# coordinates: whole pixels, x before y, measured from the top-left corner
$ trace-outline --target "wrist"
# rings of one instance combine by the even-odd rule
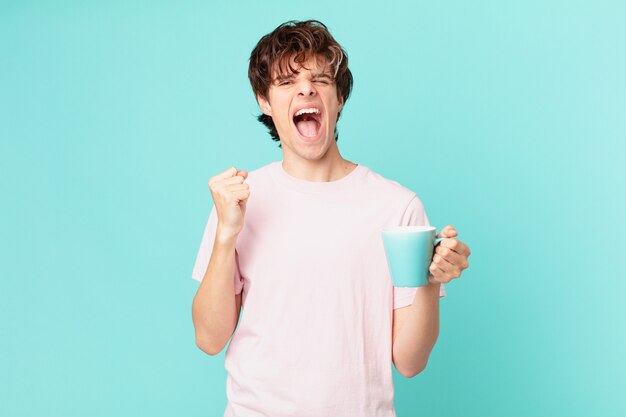
[[[227,243],[229,242],[236,241],[238,234],[237,232],[225,228],[221,228],[218,224],[218,226],[216,230],[215,240]]]
[[[422,292],[428,292],[439,293],[441,285],[441,283],[437,281],[431,280],[429,277],[428,284],[418,288],[419,291],[421,289]]]

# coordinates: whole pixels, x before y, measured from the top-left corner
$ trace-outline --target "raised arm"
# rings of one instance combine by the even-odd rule
[[[233,280],[235,273],[235,247],[238,236],[243,227],[246,204],[250,193],[248,184],[242,184],[247,177],[246,171],[238,171],[234,166],[214,177],[209,182],[218,218],[216,231],[210,259],[204,276],[192,303],[192,316],[195,332],[196,343],[199,348],[210,355],[215,355],[222,350],[235,330],[239,318],[241,307],[241,293],[235,295]]]

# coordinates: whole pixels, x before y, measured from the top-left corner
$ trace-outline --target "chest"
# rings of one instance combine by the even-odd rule
[[[258,207],[247,213],[245,227],[238,239],[240,268],[249,289],[263,287],[275,288],[287,285],[297,285],[301,288],[313,291],[320,289],[361,288],[374,288],[388,277],[387,265],[380,231],[387,225],[397,221],[397,216],[385,209],[385,205],[358,201],[320,203],[309,200],[288,201],[283,200],[266,207]]]

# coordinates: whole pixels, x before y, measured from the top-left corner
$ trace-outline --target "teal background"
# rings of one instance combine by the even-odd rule
[[[190,305],[197,286],[190,273],[212,203],[207,180],[232,165],[248,171],[282,158],[281,151],[254,117],[258,112],[247,78],[247,58],[259,38],[287,19],[319,18],[348,52],[356,84],[339,123],[339,147],[344,157],[365,165],[417,192],[434,226],[454,225],[472,250],[469,269],[449,286],[441,305],[441,333],[426,370],[411,380],[394,371],[397,416],[616,416],[625,414],[624,247],[626,102],[626,5],[621,1],[415,2],[341,2],[320,0],[313,3],[275,2],[2,2],[0,6],[0,277],[0,416],[221,416],[226,402],[223,354],[208,356],[195,347]]]

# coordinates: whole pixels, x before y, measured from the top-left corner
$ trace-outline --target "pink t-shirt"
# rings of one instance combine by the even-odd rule
[[[397,288],[392,285],[380,232],[384,227],[399,225],[429,225],[422,203],[413,191],[361,165],[339,180],[328,182],[312,182],[290,176],[282,166],[282,161],[276,161],[250,172],[246,181],[250,187],[244,226],[236,242],[236,266],[233,286],[235,294],[243,291],[240,320],[225,354],[227,406],[224,417],[342,417],[395,417],[392,372],[392,329],[393,309],[411,305],[416,288]],[[201,281],[210,259],[217,221],[216,210],[212,207],[192,273],[194,279]],[[442,284],[440,296],[446,295]]]

